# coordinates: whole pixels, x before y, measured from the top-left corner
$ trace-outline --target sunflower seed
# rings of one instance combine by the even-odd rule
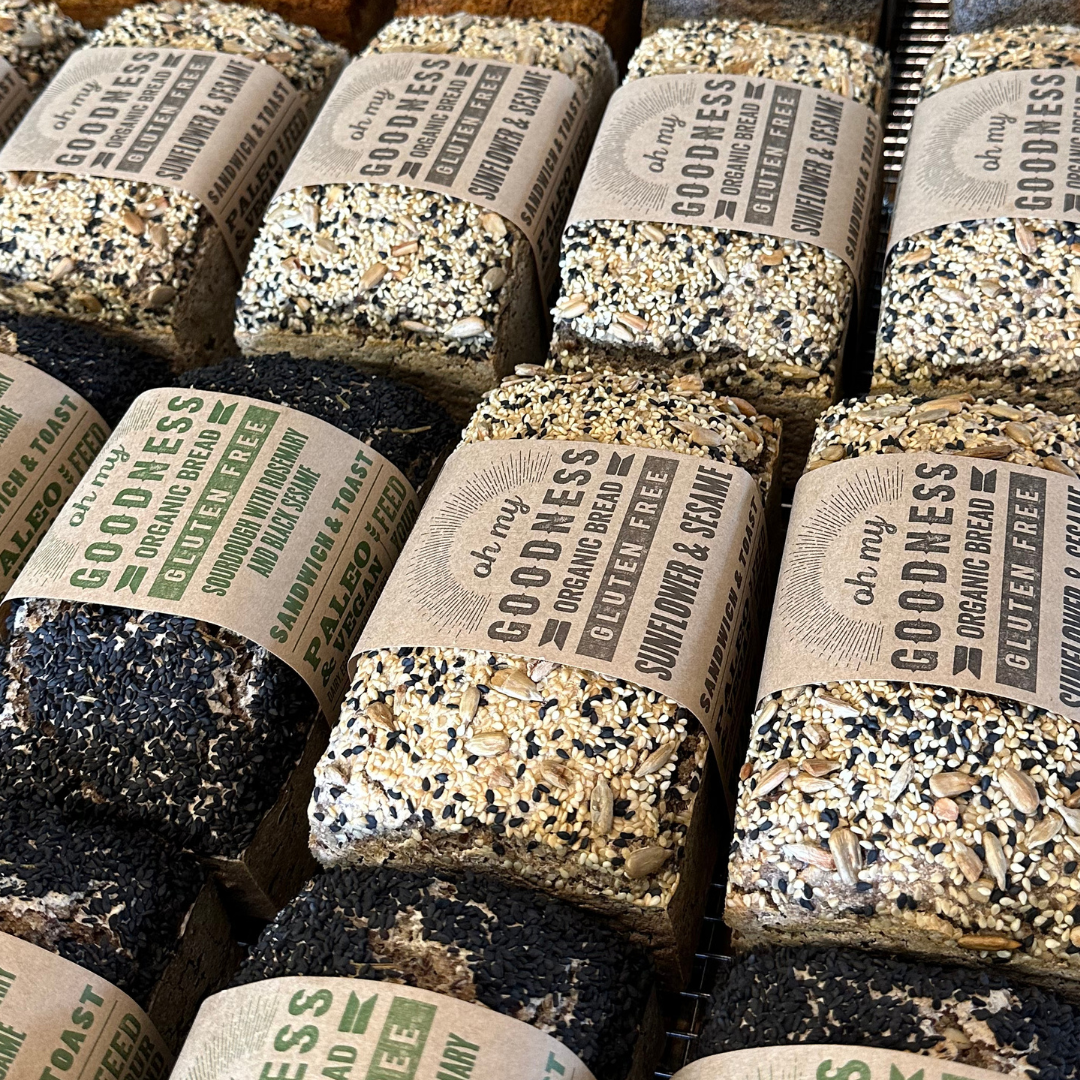
[[[808,758],[803,761],[800,766],[801,771],[814,778],[818,778],[827,776],[841,768],[841,763],[830,759],[820,758]]]
[[[981,877],[983,869],[983,863],[974,850],[960,840],[956,838],[953,842],[954,854],[958,868],[969,883],[974,884]]]
[[[474,316],[461,319],[452,324],[446,331],[446,336],[456,339],[467,339],[477,337],[487,332],[487,327],[482,319]]]
[[[539,773],[543,780],[552,786],[565,790],[572,789],[578,773],[571,765],[559,758],[547,758],[540,761],[538,768]]]
[[[984,830],[983,835],[983,846],[985,851],[987,867],[1000,889],[1005,889],[1007,885],[1008,873],[1008,864],[999,838],[991,832]]]
[[[820,847],[804,844],[784,845],[783,851],[786,857],[825,870],[832,871],[836,870],[836,862],[832,855]]]
[[[1015,768],[1006,768],[999,774],[998,781],[1006,796],[1016,809],[1026,815],[1033,815],[1037,810],[1040,803],[1039,795],[1035,784],[1028,774]]]
[[[940,772],[932,776],[929,781],[929,787],[932,794],[937,798],[961,795],[970,791],[978,785],[978,780],[969,774],[958,772]]]
[[[1021,221],[1017,220],[1014,223],[1014,229],[1017,244],[1022,253],[1030,257],[1035,255],[1038,249],[1035,235]]]
[[[634,773],[635,777],[642,778],[656,773],[670,762],[677,749],[676,743],[672,741],[663,745],[649,755],[640,765]]]
[[[665,864],[672,854],[671,850],[655,846],[635,850],[626,857],[625,870],[628,877],[635,880],[651,876],[659,871]]]
[[[818,692],[814,700],[818,703],[824,705],[835,715],[842,718],[853,718],[861,716],[862,712],[847,702],[823,692]]]
[[[170,286],[158,285],[151,290],[148,299],[148,306],[152,309],[159,309],[164,307],[172,301],[177,295],[176,289]]]
[[[952,799],[946,798],[941,798],[936,800],[933,806],[933,812],[939,820],[948,821],[956,821],[959,817],[959,807]]]
[[[965,935],[958,939],[956,943],[959,947],[971,950],[986,951],[1013,951],[1021,947],[1021,942],[1003,936],[975,934],[977,935]]]
[[[495,292],[502,288],[507,279],[506,271],[500,267],[493,267],[486,272],[482,278],[482,282],[486,290],[490,292]]]
[[[590,796],[589,807],[593,835],[604,836],[610,831],[613,823],[613,793],[607,781],[601,777],[596,780]]]
[[[516,700],[527,701],[538,701],[543,699],[537,691],[536,684],[521,670],[517,668],[505,668],[494,673],[489,681],[492,688],[505,696]]]
[[[893,776],[889,786],[889,801],[895,803],[908,787],[914,774],[915,768],[915,761],[910,758],[904,762]]]
[[[790,759],[784,759],[768,769],[761,777],[754,791],[754,796],[760,798],[770,793],[786,780],[792,771]]]
[[[645,222],[640,227],[640,231],[648,238],[658,243],[662,243],[667,240],[667,235],[663,228],[650,222]]]
[[[1029,846],[1034,847],[1039,847],[1053,839],[1058,835],[1064,826],[1062,818],[1056,814],[1051,813],[1033,826],[1026,838]]]
[[[125,210],[122,216],[122,220],[125,227],[128,231],[134,235],[139,236],[143,235],[146,230],[146,222],[140,215],[130,210]]]
[[[485,731],[472,736],[465,741],[464,748],[467,754],[483,758],[494,757],[506,752],[510,746],[510,739],[503,731]]]
[[[1031,448],[1034,444],[1033,433],[1027,425],[1017,422],[1009,422],[1004,425],[1003,432],[1007,437],[1025,447]]]
[[[368,291],[378,286],[384,278],[388,271],[388,267],[383,262],[377,262],[366,269],[359,279],[359,286],[362,291]]]
[[[505,221],[500,214],[492,212],[485,212],[480,215],[479,222],[482,228],[491,236],[495,238],[501,238],[507,236],[507,226]]]
[[[1058,812],[1070,830],[1074,833],[1080,835],[1080,809],[1069,807],[1066,802],[1058,808]]]
[[[836,865],[836,870],[844,884],[853,887],[858,884],[858,872],[862,864],[862,851],[855,833],[843,826],[832,830],[829,839],[829,847]]]
[[[1021,410],[1009,405],[1001,403],[997,403],[990,406],[988,409],[989,414],[997,418],[1016,421],[1022,419],[1024,414]]]
[[[385,702],[376,701],[369,704],[364,710],[364,717],[374,725],[390,730],[395,730],[394,714],[391,709]]]

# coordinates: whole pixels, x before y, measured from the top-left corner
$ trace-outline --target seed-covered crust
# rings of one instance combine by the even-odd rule
[[[11,934],[57,954],[109,980],[143,1006],[172,956],[183,921],[206,877],[194,858],[163,845],[160,839],[145,830],[66,821],[56,809],[30,801],[5,800],[0,806],[0,932]]]
[[[94,323],[111,332],[123,332],[177,361],[206,361],[227,348],[231,340],[231,309],[238,276],[219,230],[205,207],[188,193],[156,185],[59,173],[6,173],[0,180],[0,304],[31,313],[47,313]],[[169,4],[143,3],[124,11],[91,36],[90,47],[186,48],[232,53],[275,66],[314,110],[345,59],[345,51],[324,41],[313,29],[288,25],[278,16],[243,5],[202,0]]]
[[[1075,389],[1080,371],[1080,226],[1059,220],[998,218],[953,223],[901,240],[891,251],[884,277],[873,382],[874,389],[937,395],[958,389],[986,396],[1026,397],[1038,394],[1062,412],[1076,409]],[[1040,68],[1075,67],[1080,63],[1080,29],[1066,26],[1030,26],[957,36],[933,55],[924,74],[921,95],[924,99],[958,83],[1000,71]]]
[[[837,366],[855,295],[855,279],[841,258],[811,244],[706,226],[608,220],[574,223],[565,230],[562,244],[560,297],[554,312],[556,333],[549,363],[559,371],[586,368],[700,370],[708,385],[743,396],[786,420],[786,434],[805,453],[813,419],[834,397]],[[882,112],[889,64],[881,52],[852,38],[802,33],[754,23],[708,21],[661,29],[643,41],[631,61],[627,79],[694,72],[749,74],[826,89]]]
[[[10,64],[34,94],[41,90],[56,72],[70,53],[82,43],[86,35],[82,27],[62,12],[54,0],[0,0],[0,56]]]
[[[442,878],[380,869],[327,871],[312,882],[265,929],[235,979],[241,985],[284,976],[330,976],[390,981],[444,994],[503,1013],[551,1034],[577,1055],[600,1080],[625,1080],[651,990],[652,971],[643,953],[627,945],[603,921],[557,901],[469,875]]]
[[[1080,1076],[1080,1014],[1075,1007],[1036,988],[1011,985],[1003,972],[976,972],[965,968],[922,965],[851,950],[787,948],[750,953],[719,969],[706,1024],[693,1052],[695,1059],[737,1050],[794,1043],[855,1045],[902,1051],[1035,1080],[1078,1080]]]
[[[37,792],[71,809],[144,824],[204,855],[235,857],[246,847],[297,760],[317,710],[312,695],[299,675],[262,647],[233,632],[195,620],[118,607],[31,599],[17,602],[7,665],[7,694],[0,720],[0,799]],[[275,401],[317,416],[375,447],[420,486],[452,436],[453,426],[444,413],[409,388],[338,365],[267,356],[254,363],[242,360],[196,372],[184,381],[198,389],[240,393]]]
[[[289,351],[395,367],[414,380],[447,380],[450,399],[471,405],[519,360],[530,358],[541,346],[516,325],[518,306],[527,306],[534,331],[541,334],[533,253],[523,233],[501,216],[478,205],[437,193],[395,185],[327,184],[282,193],[272,202],[242,284],[236,318],[236,337],[246,352]],[[595,31],[568,23],[457,15],[399,18],[386,26],[368,47],[365,54],[425,51],[540,65],[571,77],[580,88],[591,114],[590,132],[615,84],[615,70],[606,44]]]
[[[994,960],[1051,981],[1080,979],[1080,730],[1066,717],[1009,699],[922,684],[855,680],[799,686],[770,695],[755,713],[739,797],[725,918],[746,939],[867,945],[966,963]],[[930,451],[1012,462],[1075,476],[1080,467],[1080,418],[1055,416],[1037,408],[954,398],[928,401],[882,395],[867,402],[852,399],[829,410],[821,420],[809,467],[867,454]]]
[[[691,714],[663,694],[582,669],[496,653],[416,647],[363,653],[327,753],[319,763],[310,811],[313,852],[327,866],[374,860],[419,867],[473,866],[617,915],[631,928],[653,936],[652,946],[660,952],[673,949],[667,917],[682,876],[697,869],[686,865],[687,836],[710,751],[707,737]],[[747,468],[768,491],[776,466],[777,436],[773,421],[705,390],[693,376],[670,384],[653,376],[593,377],[578,375],[511,379],[485,397],[464,433],[465,443],[494,439],[591,439],[604,443],[667,448]]]
[[[642,34],[650,35],[663,26],[676,26],[687,21],[720,17],[751,20],[805,32],[842,34],[873,43],[878,39],[883,6],[882,0],[829,0],[828,4],[815,0],[645,0],[642,15]]]

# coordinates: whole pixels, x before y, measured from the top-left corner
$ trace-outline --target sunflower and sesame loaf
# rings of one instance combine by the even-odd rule
[[[104,332],[119,334],[172,361],[177,368],[212,361],[232,346],[232,306],[240,275],[223,236],[206,208],[188,193],[154,184],[51,172],[5,174],[0,185],[0,305],[31,314],[47,314],[93,324]],[[298,91],[311,117],[346,58],[343,50],[322,40],[311,28],[290,26],[278,16],[236,4],[199,0],[175,6],[142,3],[113,18],[93,37],[90,48],[123,47],[194,49],[237,54],[271,65]]]
[[[979,396],[1041,401],[1059,412],[1075,412],[1080,381],[1080,225],[1049,218],[1003,218],[961,221],[902,239],[892,248],[885,268],[872,390],[933,396],[967,390]],[[923,77],[921,93],[923,100],[958,83],[1000,71],[1075,67],[1080,53],[1080,29],[1068,26],[1027,26],[954,37],[931,57]]]
[[[85,32],[77,22],[67,16],[53,0],[0,0],[0,57],[9,63],[34,96],[46,85],[70,53],[84,42]]]
[[[860,1046],[896,1050],[1033,1080],[1080,1080],[1080,1010],[1040,989],[1010,983],[1005,972],[920,964],[844,949],[785,948],[752,952],[720,968],[704,1028],[692,1051],[695,1059],[751,1048],[798,1044]]]
[[[426,648],[418,647],[363,652],[328,750],[319,764],[310,812],[313,854],[326,866],[384,861],[388,866],[427,872],[467,867],[609,914],[652,949],[666,978],[683,968],[689,958],[720,827],[708,736],[689,712],[660,693],[586,670],[497,653]],[[757,480],[767,509],[777,498],[778,426],[743,403],[705,391],[693,376],[669,382],[654,375],[592,376],[580,373],[511,379],[485,397],[463,434],[465,443],[496,439],[586,439],[606,444],[665,448],[742,467]]]
[[[657,1030],[650,1031],[653,973],[643,952],[627,944],[602,920],[559,901],[512,888],[470,874],[435,876],[379,869],[330,869],[316,878],[265,928],[234,981],[242,985],[285,976],[328,976],[387,981],[421,988],[491,1009],[548,1032],[580,1058],[598,1080],[651,1080]]]
[[[855,945],[953,963],[1007,962],[1017,975],[1076,990],[1080,975],[1080,798],[1080,728],[1059,714],[1003,697],[913,682],[850,680],[796,686],[765,697],[754,714],[731,851],[726,919],[741,941]],[[924,451],[1006,461],[1074,476],[1080,465],[1080,420],[1074,415],[1059,417],[1031,405],[971,400],[970,395],[928,400],[883,395],[840,403],[822,417],[807,468],[825,468],[845,458]]]
[[[397,0],[395,11],[397,16],[432,15],[448,15],[462,11],[476,15],[518,18],[540,18],[574,23],[591,28],[604,37],[619,65],[625,65],[640,35],[641,0]]]
[[[883,0],[645,0],[642,15],[642,34],[647,36],[664,26],[674,26],[687,21],[722,17],[730,19],[747,19],[806,32],[831,33],[852,37],[874,44],[879,39],[884,5]]]
[[[241,287],[236,316],[236,340],[248,354],[279,351],[355,363],[414,382],[463,420],[482,394],[523,361],[542,362],[545,336],[542,303],[534,255],[525,234],[495,211],[445,195],[396,185],[330,184],[283,192],[271,202]],[[579,86],[590,114],[581,138],[590,140],[616,80],[609,48],[596,32],[571,24],[460,15],[404,18],[393,21],[374,38],[365,53],[426,52],[534,64],[564,73]]]
[[[574,222],[562,237],[560,298],[554,311],[555,331],[549,363],[555,370],[605,369],[700,373],[709,387],[746,398],[763,411],[783,419],[785,434],[785,483],[795,482],[810,442],[815,418],[835,400],[847,327],[854,314],[857,282],[842,258],[810,244],[706,226],[606,220]],[[731,72],[793,82],[842,94],[880,114],[886,99],[888,62],[883,53],[854,39],[801,33],[754,23],[709,21],[662,29],[644,40],[632,59],[626,80],[692,72]]]
[[[314,697],[299,675],[266,649],[225,628],[182,617],[97,604],[27,598],[16,603],[6,664],[7,700],[0,718],[0,798],[19,798],[31,791],[69,811],[139,823],[203,856],[234,860],[248,845],[298,759],[318,711]],[[201,390],[245,394],[314,415],[370,445],[401,470],[419,488],[456,432],[448,417],[413,390],[342,366],[282,357],[261,357],[257,363],[243,359],[189,373],[180,384]]]

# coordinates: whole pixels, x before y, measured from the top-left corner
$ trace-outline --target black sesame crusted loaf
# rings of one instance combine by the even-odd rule
[[[169,384],[172,377],[165,361],[144,351],[134,344],[100,333],[92,327],[43,316],[26,316],[0,313],[0,350],[32,364],[81,395],[102,417],[110,427],[115,427],[134,399],[146,390]]]
[[[7,61],[26,84],[33,96],[43,88],[56,72],[70,53],[81,45],[86,36],[82,26],[65,14],[53,0],[0,0],[0,57]]]
[[[746,943],[846,944],[954,963],[1006,963],[1020,975],[1076,994],[1080,978],[1080,727],[1067,718],[1011,699],[911,682],[853,680],[796,686],[765,698],[754,715],[738,804],[725,919]],[[865,455],[926,451],[1013,462],[1074,476],[1080,467],[1080,418],[962,396],[929,400],[883,396],[840,403],[822,417],[811,451],[809,470]]]
[[[856,1045],[903,1051],[1032,1080],[1080,1080],[1080,1010],[1036,988],[1012,985],[1002,972],[910,963],[850,950],[788,948],[751,953],[720,969],[704,1029],[693,1050],[695,1059],[733,1051],[791,1043]]]
[[[885,0],[645,0],[642,17],[642,33],[646,36],[665,26],[675,26],[687,21],[722,17],[730,19],[748,19],[805,32],[832,33],[856,38],[872,44],[878,42]]]
[[[856,299],[856,281],[842,259],[814,245],[708,226],[607,220],[569,224],[562,237],[561,282],[549,363],[555,370],[654,370],[670,374],[700,372],[709,388],[742,396],[767,414],[782,417],[785,429],[784,480],[793,485],[805,459],[816,417],[836,398],[844,342]],[[882,113],[886,97],[888,61],[877,49],[850,38],[803,33],[752,23],[709,21],[662,29],[644,40],[632,58],[626,80],[689,72],[725,72],[763,76],[833,91]]]
[[[542,362],[546,334],[534,255],[525,234],[495,211],[441,194],[394,185],[328,184],[280,193],[270,205],[241,286],[236,315],[236,340],[247,354],[282,351],[354,363],[409,380],[464,420],[481,395],[521,362]],[[422,51],[535,64],[568,74],[580,87],[590,113],[582,138],[591,139],[615,82],[614,64],[604,40],[592,30],[566,23],[456,15],[396,19],[381,30],[366,53]]]
[[[308,884],[265,930],[240,969],[235,984],[247,984],[281,976],[335,976],[402,983],[481,1005],[534,1026],[560,1040],[601,1080],[644,1080],[651,1077],[658,1045],[652,970],[644,953],[626,943],[600,919],[558,901],[467,874],[443,878],[384,869],[368,870],[329,870]]]
[[[194,857],[165,844],[154,834],[142,828],[71,820],[34,800],[0,801],[0,932],[14,935],[83,967],[117,986],[151,1014],[166,1041],[175,1047],[182,1027],[191,1020],[201,995],[219,989],[234,968],[237,957],[228,926],[212,886],[206,886],[206,872]]]
[[[118,607],[30,599],[16,603],[7,664],[7,699],[0,721],[0,798],[18,798],[31,789],[68,809],[142,824],[202,855],[231,861],[247,848],[308,742],[307,775],[297,780],[295,842],[304,856],[304,812],[319,745],[312,752],[309,731],[315,732],[316,701],[298,674],[263,648],[226,629],[189,619]],[[455,431],[448,417],[413,390],[342,366],[267,356],[254,363],[241,359],[189,374],[183,382],[197,389],[245,393],[317,416],[367,443],[397,465],[418,488]],[[293,873],[293,892],[308,870],[279,865],[282,881],[270,891],[274,913]],[[290,830],[279,821],[272,828],[273,853],[284,846]]]
[[[690,960],[723,818],[708,737],[690,713],[660,693],[581,669],[496,653],[416,647],[363,652],[327,753],[319,763],[310,813],[313,853],[325,865],[384,862],[389,866],[428,872],[470,867],[614,917],[653,952],[663,977],[677,982]],[[777,425],[745,404],[703,390],[695,375],[667,382],[652,375],[599,376],[579,375],[511,379],[485,397],[463,434],[466,443],[495,439],[590,439],[601,443],[664,448],[740,466],[757,479],[767,507],[779,497]],[[496,672],[509,672],[529,689],[511,696],[492,688]],[[470,738],[494,734],[502,749],[474,757]]]
[[[232,305],[240,276],[220,231],[204,206],[187,193],[153,184],[44,172],[0,176],[0,305],[26,313],[47,314],[94,324],[104,331],[121,334],[173,362],[177,369],[213,360],[232,349]],[[196,0],[175,5],[144,2],[116,16],[92,36],[90,47],[185,48],[234,53],[273,65],[302,96],[312,116],[346,58],[343,50],[326,42],[311,28],[290,26],[279,17],[254,8],[208,0]]]
[[[885,267],[872,387],[874,391],[932,396],[969,391],[977,396],[1004,397],[1015,403],[1032,400],[1060,413],[1077,411],[1080,381],[1080,225],[1059,220],[1002,218],[958,222],[905,238],[893,247]],[[1080,60],[1080,29],[1070,26],[1029,26],[953,37],[931,57],[922,80],[921,97],[925,99],[953,85],[994,72],[1038,68],[1075,68]]]

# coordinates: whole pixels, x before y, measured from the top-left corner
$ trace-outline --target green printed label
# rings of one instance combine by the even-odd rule
[[[596,1080],[582,1062],[554,1038],[532,1026],[480,1006],[405,985],[341,978],[286,977],[228,990],[206,1000],[197,1017],[171,1077],[176,1080],[452,1080]]]
[[[403,474],[360,441],[309,415],[232,395],[163,388],[138,397],[83,479],[46,543],[31,557],[11,594],[112,604],[177,615],[223,626],[262,645],[296,670],[313,690],[327,716],[334,719],[348,681],[348,657],[418,514],[418,498]]]
[[[394,997],[366,1076],[368,1080],[414,1080],[437,1010],[434,1006],[402,997]]]

